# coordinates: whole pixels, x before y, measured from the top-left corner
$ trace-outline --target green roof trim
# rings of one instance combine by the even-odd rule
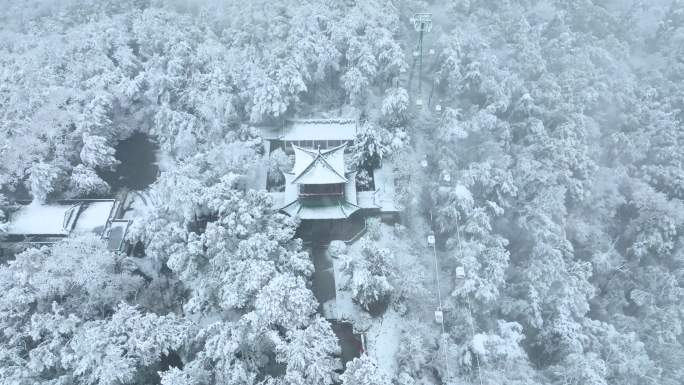
[[[302,219],[338,219],[347,218],[356,211],[360,209],[360,207],[349,202],[342,198],[330,197],[315,197],[295,200],[280,209],[292,217],[296,216]]]

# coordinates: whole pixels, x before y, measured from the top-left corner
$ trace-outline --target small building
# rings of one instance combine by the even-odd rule
[[[95,199],[93,200],[62,200],[47,204],[41,204],[33,202],[25,202],[15,211],[11,214],[4,233],[0,233],[3,242],[14,243],[24,242],[31,244],[51,244],[71,235],[91,233],[98,235],[105,239],[110,250],[120,250],[129,224],[128,220],[115,219],[120,208],[119,201],[115,199]]]
[[[286,202],[280,209],[291,216],[296,216],[302,219],[338,219],[347,218],[359,209],[357,202],[355,171],[347,170],[344,158],[344,150],[348,144],[344,143],[335,147],[324,150],[319,149],[308,149],[292,145],[295,156],[295,162],[292,172],[285,174],[285,187],[284,198]]]
[[[267,127],[261,129],[262,136],[266,141],[267,155],[279,147],[295,159],[292,171],[285,174],[285,181],[283,190],[270,192],[276,206],[289,215],[298,217],[305,220],[322,219],[346,219],[358,212],[373,215],[377,214],[395,216],[399,210],[395,202],[395,189],[391,163],[385,159],[380,167],[372,170],[365,170],[366,177],[373,181],[370,188],[357,184],[357,175],[362,170],[356,170],[349,166],[350,151],[356,137],[358,124],[354,119],[331,119],[326,118],[289,120],[280,128]],[[254,187],[260,189],[267,189],[267,176],[265,172],[261,172]]]
[[[281,127],[265,127],[261,129],[261,134],[263,138],[269,142],[271,149],[281,148],[287,153],[292,154],[292,145],[302,148],[320,149],[324,150],[346,144],[350,145],[354,140],[357,134],[358,124],[356,119],[334,118],[324,118],[320,119],[292,119],[285,121]]]

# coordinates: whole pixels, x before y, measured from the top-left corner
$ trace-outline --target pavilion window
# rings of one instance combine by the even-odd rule
[[[299,192],[301,196],[320,196],[339,195],[343,195],[344,191],[344,184],[305,184],[300,186]]]

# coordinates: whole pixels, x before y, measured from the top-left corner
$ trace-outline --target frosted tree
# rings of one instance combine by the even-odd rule
[[[109,186],[105,181],[101,179],[93,169],[82,165],[77,165],[72,171],[70,178],[70,187],[77,196],[100,195],[109,192]]]
[[[105,169],[110,169],[120,163],[114,156],[115,152],[114,148],[108,145],[105,137],[94,135],[84,134],[83,139],[83,147],[80,153],[80,158],[85,165],[93,168],[97,167]]]
[[[306,329],[289,331],[287,335],[287,344],[283,344],[277,351],[277,360],[286,365],[286,373],[283,379],[288,383],[293,383],[305,385],[325,384],[329,385],[335,382],[337,376],[335,372],[341,363],[336,357],[340,354],[337,338],[326,320],[316,316]]]
[[[391,126],[400,126],[404,124],[408,117],[409,98],[408,93],[405,88],[391,88],[386,91],[385,96],[382,102],[381,111],[383,119],[386,125]]]
[[[111,117],[112,100],[111,96],[106,93],[103,93],[96,96],[88,102],[78,120],[78,124],[81,131],[86,135],[92,135],[99,136],[111,134],[111,126],[112,122]]]
[[[77,383],[86,383],[115,384],[132,381],[141,368],[153,365],[159,362],[163,355],[183,346],[188,336],[189,328],[185,321],[179,320],[174,315],[160,316],[153,314],[142,314],[139,310],[127,305],[120,305],[110,320],[87,322],[76,332],[63,352],[63,365],[72,370]]]
[[[154,125],[152,133],[161,138],[161,146],[171,152],[177,154],[180,158],[184,158],[192,154],[191,148],[192,144],[196,145],[195,132],[199,131],[199,124],[198,120],[194,115],[181,111],[174,110],[167,105],[163,105],[159,110],[155,116]]]
[[[256,298],[254,306],[259,322],[287,329],[302,327],[309,323],[309,319],[316,310],[317,304],[312,292],[306,286],[304,280],[300,277],[295,277],[289,274],[284,274],[275,277],[260,291]]]
[[[10,207],[10,202],[4,194],[0,194],[0,233],[5,231],[3,226],[5,225],[9,215]]]
[[[346,367],[345,372],[340,377],[343,385],[387,385],[391,384],[391,380],[383,370],[378,367],[376,362],[371,357],[366,354],[349,362]]]
[[[659,370],[647,353],[645,344],[638,340],[636,333],[622,333],[608,323],[592,320],[585,323],[585,329],[592,337],[589,349],[598,355],[604,361],[606,369],[605,378],[608,383],[617,382],[628,384],[639,384],[657,377]]]
[[[355,141],[352,149],[354,156],[354,163],[359,168],[375,168],[379,166],[382,158],[389,153],[388,140],[389,142],[389,133],[384,129],[367,123],[360,131]]]
[[[185,224],[193,220],[206,213],[206,207],[203,189],[206,187],[201,179],[197,177],[201,172],[201,167],[206,166],[202,159],[195,159],[178,164],[176,168],[162,173],[152,189],[152,193],[155,198],[159,206],[167,213],[172,216],[179,214]],[[192,160],[200,160],[196,163]]]
[[[144,217],[140,218],[139,222],[132,225],[129,232],[126,236],[127,240],[133,243],[140,242],[144,246],[146,255],[150,257],[157,271],[178,251],[184,248],[183,243],[188,240],[188,231],[182,226],[157,210],[153,210]]]
[[[362,246],[362,251],[360,255],[343,256],[343,270],[349,277],[347,285],[352,294],[354,300],[367,309],[377,304],[387,300],[394,290],[391,280],[395,276],[393,265],[393,256],[388,248],[379,248],[369,241],[365,240]]]
[[[51,248],[30,249],[16,256],[16,260],[7,268],[15,275],[30,274],[22,283],[26,289],[30,290],[38,301],[38,309],[49,308],[52,301],[61,298],[60,305],[70,311],[85,315],[100,312],[106,312],[108,308],[128,298],[142,287],[142,279],[122,269],[123,257],[106,250],[103,241],[93,235],[76,238],[69,238]]]
[[[268,176],[270,181],[275,184],[280,184],[284,183],[284,172],[290,172],[293,166],[293,162],[291,158],[285,154],[285,152],[281,149],[275,149],[269,156],[269,165]]]
[[[0,268],[0,382],[13,384],[154,383],[165,351],[181,353],[184,365],[161,373],[163,384],[283,384],[330,383],[334,351],[329,329],[312,311],[316,306],[307,288],[313,266],[300,241],[293,239],[298,222],[275,212],[266,194],[244,192],[245,174],[257,162],[260,143],[243,122],[276,123],[283,115],[336,109],[347,100],[388,130],[365,130],[358,143],[358,166],[370,168],[404,145],[398,163],[407,181],[398,185],[417,198],[404,239],[423,238],[420,212],[431,210],[439,239],[443,284],[449,287],[446,327],[474,322],[474,339],[467,328],[450,327],[444,340],[431,328],[410,328],[402,340],[400,385],[431,382],[444,374],[440,348],[447,346],[458,370],[452,381],[476,383],[474,357],[482,362],[483,383],[631,384],[682,384],[682,196],[682,53],[682,1],[624,2],[495,1],[429,5],[435,24],[428,38],[437,52],[425,65],[423,76],[437,80],[431,95],[445,110],[409,116],[401,71],[408,68],[403,52],[411,45],[403,22],[424,6],[420,2],[354,1],[350,2],[278,1],[168,3],[123,1],[9,3],[0,14],[0,190],[14,193],[19,183],[26,183],[37,203],[67,193],[96,194],[104,187],[93,170],[113,166],[114,142],[138,130],[154,135],[173,164],[150,193],[152,208],[131,225],[131,241],[141,240],[150,259],[128,259],[102,250],[95,240],[26,251]],[[391,295],[411,306],[424,298],[416,283],[425,267],[407,265],[395,276],[377,273],[368,262],[357,276],[358,294],[374,301],[392,286]],[[364,358],[354,361],[342,380],[347,384],[387,383]],[[417,179],[411,167],[427,148],[432,166]],[[161,315],[183,309],[184,316],[156,316],[130,304],[152,303]],[[189,333],[180,318],[203,325]],[[464,267],[465,277],[450,281],[457,267]]]
[[[5,332],[0,339],[0,349],[6,358],[4,367],[13,369],[1,371],[2,377],[11,383],[22,383],[27,378],[40,378],[46,381],[66,381],[85,384],[97,381],[111,383],[131,377],[139,368],[159,362],[162,353],[180,346],[186,327],[172,316],[145,315],[122,303],[133,299],[136,293],[143,288],[143,279],[121,268],[123,257],[106,250],[103,242],[94,236],[67,239],[50,248],[30,249],[17,255],[15,261],[0,268],[0,283],[5,294],[1,300],[0,325]]]
[[[509,254],[506,249],[507,242],[503,237],[493,234],[492,222],[496,216],[501,215],[502,209],[494,202],[485,202],[485,207],[475,207],[475,200],[470,190],[466,186],[459,184],[451,186],[449,182],[444,183],[443,176],[438,187],[434,189],[432,193],[433,199],[438,208],[435,213],[435,219],[440,231],[448,235],[447,244],[458,265],[463,268],[466,276],[462,282],[458,282],[452,293],[453,297],[459,297],[462,301],[465,296],[474,295],[479,300],[492,303],[498,298],[499,288],[503,285],[505,269],[508,265]],[[486,177],[478,174],[482,170],[472,170],[472,173],[464,173],[464,182],[473,177],[480,179]]]
[[[238,308],[249,308],[254,305],[255,296],[277,273],[290,273],[297,276],[308,277],[314,269],[306,252],[302,252],[300,241],[292,239],[294,235],[294,222],[283,215],[272,213],[268,196],[262,192],[253,192],[243,193],[237,190],[227,189],[225,185],[217,185],[209,191],[207,207],[218,216],[218,220],[207,224],[205,232],[198,238],[190,238],[194,247],[186,249],[181,243],[176,243],[175,250],[170,259],[171,267],[179,274],[183,274],[185,284],[191,289],[192,294],[188,306],[188,310],[204,311],[219,308],[229,309]],[[194,274],[186,274],[187,269],[193,269]],[[212,279],[206,280],[209,275]]]
[[[36,163],[30,168],[29,187],[35,201],[41,203],[43,203],[47,201],[49,195],[57,190],[60,186],[63,176],[63,172],[60,168],[48,163]]]
[[[498,321],[496,331],[489,333],[479,333],[472,336],[468,349],[462,352],[463,356],[458,359],[465,366],[462,370],[487,379],[493,378],[498,380],[502,373],[506,373],[507,380],[519,383],[537,384],[533,368],[521,344],[524,338],[521,325],[514,322]],[[476,361],[475,355],[479,356]]]
[[[352,67],[343,75],[341,79],[343,87],[348,94],[350,101],[354,103],[359,103],[363,102],[367,92],[367,88],[369,87],[369,80],[358,68]]]
[[[604,383],[620,373],[607,370],[612,355],[588,342],[603,338],[597,328],[587,328],[589,304],[601,303],[611,307],[605,314],[615,313],[628,291],[616,288],[626,282],[624,275],[626,259],[615,246],[615,239],[625,239],[624,228],[609,226],[610,230],[587,218],[615,218],[625,200],[619,191],[632,182],[621,181],[622,162],[639,162],[646,158],[637,143],[644,140],[643,130],[631,125],[643,119],[644,110],[621,120],[623,129],[608,128],[613,118],[600,112],[603,100],[624,100],[626,109],[636,111],[643,102],[636,102],[630,88],[634,79],[623,71],[610,70],[606,63],[625,59],[619,51],[595,46],[590,42],[596,30],[585,26],[587,19],[610,30],[612,23],[608,15],[575,9],[542,29],[537,29],[533,20],[525,18],[522,4],[511,6],[491,3],[486,5],[488,15],[454,14],[463,22],[448,36],[444,35],[440,86],[449,90],[449,103],[459,114],[450,118],[443,128],[444,147],[437,160],[440,168],[432,199],[437,207],[436,221],[449,236],[447,245],[465,267],[466,279],[455,283],[457,297],[473,294],[479,302],[474,313],[490,308],[500,309],[521,322],[527,338],[519,343],[524,346],[545,346],[543,357],[532,354],[556,381]],[[615,173],[592,194],[606,194],[605,199],[588,199],[588,189],[608,174],[594,175],[599,163],[609,158],[597,146],[602,138],[614,138],[628,145],[619,146],[620,162],[609,162]],[[516,60],[506,64],[488,43],[501,38],[517,53]],[[518,20],[493,31],[480,28],[484,20],[493,20],[502,16]],[[618,290],[605,298],[597,299],[593,284],[597,278]],[[496,332],[490,317],[475,314],[475,325]],[[461,184],[460,192],[443,179],[446,172]],[[591,56],[600,51],[607,62],[596,61]],[[601,87],[587,87],[599,83],[610,84],[610,93]],[[616,324],[625,325],[622,316],[613,318]],[[569,46],[575,46],[576,53],[569,54]],[[597,274],[597,268],[612,275]],[[554,43],[547,45],[539,44],[541,40]],[[640,301],[649,298],[637,293]],[[668,244],[654,241],[653,246]],[[611,38],[623,39],[610,32]]]
[[[401,365],[400,374],[398,380],[402,377],[402,373],[407,377],[414,381],[418,381],[422,378],[428,378],[432,375],[431,371],[435,369],[434,365],[439,365],[439,362],[435,362],[434,355],[438,354],[437,337],[431,333],[428,326],[418,320],[412,319],[406,323],[405,329],[402,331],[397,358],[397,363]]]
[[[605,379],[606,371],[606,366],[604,361],[599,358],[596,354],[591,353],[586,355],[576,353],[570,355],[559,365],[552,368],[551,370],[555,379],[559,383],[577,385],[581,384],[602,385],[608,385]]]

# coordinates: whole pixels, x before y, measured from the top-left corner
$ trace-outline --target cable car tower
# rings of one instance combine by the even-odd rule
[[[430,32],[432,28],[432,13],[416,13],[413,18],[410,19],[414,26],[414,28],[419,34],[418,47],[419,63],[418,86],[418,92],[420,96],[422,88],[422,76],[423,54],[423,41],[424,33]],[[422,99],[419,99],[421,105],[422,103]]]

